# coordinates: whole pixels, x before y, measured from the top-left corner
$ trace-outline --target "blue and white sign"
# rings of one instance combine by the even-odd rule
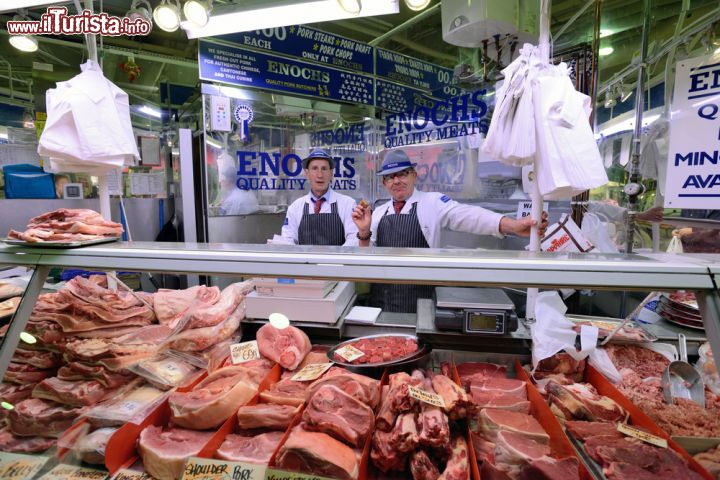
[[[385,110],[397,112],[413,111],[417,106],[432,107],[434,102],[425,91],[402,85],[378,79],[376,81],[376,106]]]
[[[674,93],[671,111],[671,121],[665,199],[665,208],[712,209],[720,209],[720,53],[681,61],[677,63]]]
[[[376,48],[376,63],[375,72],[376,76],[385,78],[424,90],[436,98],[446,98],[456,96],[462,93],[460,88],[455,84],[453,70],[432,63],[426,62],[388,50]]]
[[[331,68],[268,54],[253,52],[239,48],[210,42],[199,39],[199,75],[201,80],[280,91],[360,104],[373,105],[373,77],[355,74]]]
[[[373,74],[373,46],[306,26],[289,26],[238,33],[215,37],[247,47],[292,56],[335,67],[348,69],[358,72]]]

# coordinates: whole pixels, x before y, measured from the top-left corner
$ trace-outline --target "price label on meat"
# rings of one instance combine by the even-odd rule
[[[234,344],[230,346],[231,358],[233,364],[238,364],[259,358],[260,354],[258,348],[257,341],[250,341],[246,342]]]
[[[20,480],[32,478],[45,464],[49,458],[44,456],[33,456],[29,455],[0,452],[0,480]]]
[[[126,469],[120,469],[112,478],[112,480],[152,480],[153,478],[152,476],[144,472],[134,470]]]
[[[293,381],[311,381],[315,380],[324,374],[334,363],[323,363],[321,364],[310,364],[306,366],[294,375],[292,378]]]
[[[336,349],[335,353],[347,361],[352,362],[357,359],[365,355],[365,353],[353,346],[349,344],[337,350]]]
[[[443,399],[438,395],[412,386],[408,386],[408,390],[411,397],[428,404],[442,408],[446,408]]]
[[[41,480],[103,480],[108,477],[108,472],[95,469],[81,467],[69,465],[61,464],[56,466],[47,473],[40,477]]]
[[[191,457],[187,463],[181,480],[212,480],[219,479],[242,480],[264,480],[267,466],[263,465],[259,465],[243,462],[234,462],[219,460]]]
[[[633,437],[650,444],[663,448],[667,448],[668,446],[667,440],[644,431],[630,426],[622,423],[617,423],[617,430],[625,435]]]
[[[317,475],[299,473],[289,472],[279,470],[271,469],[266,470],[265,480],[333,480],[326,477],[316,476]]]

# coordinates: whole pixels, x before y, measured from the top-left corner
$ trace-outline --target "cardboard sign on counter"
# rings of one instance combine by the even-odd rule
[[[47,473],[40,477],[41,480],[103,480],[108,477],[108,472],[95,469],[63,464],[61,464],[56,466]]]
[[[50,457],[0,452],[0,480],[22,480],[32,478],[48,461]]]
[[[332,480],[332,479],[315,475],[309,474],[290,472],[279,470],[271,469],[267,469],[264,480]]]
[[[668,444],[667,440],[657,436],[651,434],[642,430],[635,428],[623,423],[617,423],[617,430],[625,435],[633,437],[650,444],[663,448],[668,448]]]
[[[294,381],[311,381],[315,380],[324,374],[334,363],[323,363],[321,364],[311,364],[307,365],[293,376],[292,379]]]
[[[232,363],[236,365],[260,358],[257,340],[250,341],[234,344],[230,346],[230,350]]]
[[[347,345],[336,350],[334,354],[338,355],[350,363],[359,358],[364,357],[365,353],[354,347],[350,344]]]
[[[205,458],[191,457],[186,464],[181,480],[212,480],[220,478],[230,478],[236,480],[265,480],[267,465],[258,465],[245,462],[236,462]]]
[[[154,477],[144,472],[128,469],[120,469],[112,478],[112,480],[153,480]]]
[[[438,395],[412,386],[408,386],[408,391],[411,397],[423,402],[434,406],[439,407],[444,409],[445,405],[443,399]]]

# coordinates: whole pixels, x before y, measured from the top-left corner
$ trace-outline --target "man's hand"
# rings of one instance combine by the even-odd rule
[[[371,222],[372,218],[370,208],[369,206],[364,206],[359,204],[354,207],[352,214],[352,218],[354,222],[358,228],[358,232],[360,236],[365,236],[370,232]]]
[[[636,219],[652,222],[661,222],[664,218],[664,208],[661,206],[656,206],[645,211],[637,214]]]
[[[530,216],[519,220],[508,217],[503,217],[500,223],[500,234],[513,234],[524,237],[528,237],[530,235],[531,227],[536,223]],[[541,221],[538,228],[539,234],[542,239],[548,226],[548,213],[544,211],[542,214]]]

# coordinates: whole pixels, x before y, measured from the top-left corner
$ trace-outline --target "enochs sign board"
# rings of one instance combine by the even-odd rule
[[[200,79],[215,82],[287,92],[359,104],[372,105],[374,101],[373,94],[373,77],[356,74],[324,66],[264,53],[254,52],[231,46],[210,42],[199,39],[199,63]]]

